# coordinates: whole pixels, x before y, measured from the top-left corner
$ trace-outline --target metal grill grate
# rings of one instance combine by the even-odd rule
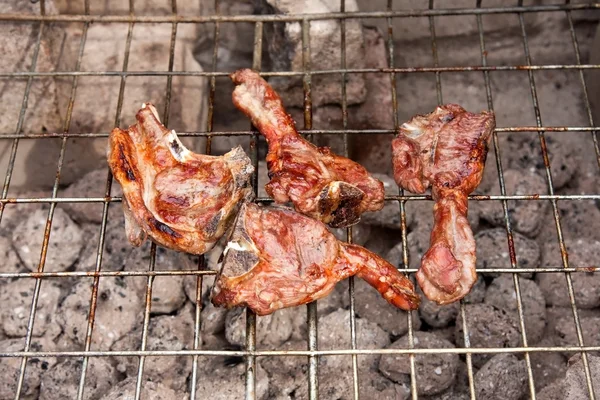
[[[22,396],[28,357],[75,357],[83,360],[77,399],[83,399],[89,357],[126,356],[139,357],[136,399],[140,398],[145,359],[149,356],[171,357],[184,355],[192,357],[191,398],[195,398],[199,357],[222,356],[244,357],[246,361],[246,398],[255,399],[255,375],[257,357],[303,356],[308,358],[309,398],[319,398],[318,358],[334,355],[352,356],[354,398],[359,398],[358,356],[368,354],[410,354],[410,362],[412,399],[418,398],[414,355],[433,353],[465,354],[471,399],[476,398],[471,355],[483,353],[523,353],[526,360],[530,398],[535,398],[536,390],[530,357],[533,352],[581,352],[590,399],[595,399],[587,351],[600,351],[600,346],[585,346],[571,276],[591,270],[569,267],[557,201],[600,200],[600,194],[582,195],[558,195],[554,193],[545,132],[590,132],[599,166],[600,156],[597,133],[600,128],[593,121],[584,73],[588,69],[600,69],[600,65],[582,64],[571,12],[579,10],[600,10],[600,3],[579,4],[523,5],[521,0],[513,6],[484,8],[481,0],[477,0],[474,8],[435,8],[432,0],[428,9],[394,11],[390,0],[386,11],[345,13],[345,0],[340,0],[340,13],[274,16],[270,15],[219,15],[219,0],[215,0],[216,16],[178,16],[176,0],[172,0],[172,16],[137,16],[134,9],[134,0],[129,0],[130,16],[90,15],[90,0],[85,0],[85,15],[50,15],[45,12],[45,1],[40,0],[40,15],[0,14],[0,22],[19,21],[40,27],[29,71],[0,72],[0,77],[23,80],[27,82],[15,132],[2,132],[1,140],[12,141],[9,163],[0,200],[0,218],[11,203],[48,203],[49,207],[37,273],[0,273],[0,278],[34,279],[35,285],[23,351],[10,352],[0,349],[0,357],[18,357],[21,363],[15,398]],[[276,21],[298,21],[302,27],[303,71],[269,72],[263,76],[302,76],[305,94],[304,125],[302,133],[311,135],[342,135],[346,155],[348,155],[348,135],[394,133],[393,129],[348,130],[346,83],[347,74],[385,73],[391,79],[394,125],[399,126],[396,78],[399,74],[431,73],[435,75],[438,104],[443,102],[441,75],[448,72],[483,73],[489,110],[494,108],[490,79],[490,71],[527,71],[536,125],[497,128],[493,136],[501,195],[471,196],[470,201],[498,201],[502,203],[510,257],[510,268],[494,268],[485,271],[513,275],[523,345],[513,348],[470,348],[469,343],[468,316],[461,302],[460,315],[464,323],[464,348],[414,349],[412,320],[409,312],[408,319],[410,348],[365,350],[358,347],[356,337],[354,280],[349,281],[351,349],[319,350],[317,338],[318,325],[316,303],[307,305],[308,347],[305,351],[256,350],[256,316],[247,311],[246,350],[202,350],[200,338],[202,285],[203,277],[215,273],[207,270],[202,257],[196,270],[155,270],[156,245],[152,244],[149,269],[141,271],[106,271],[101,268],[109,205],[121,201],[120,197],[111,196],[112,176],[108,171],[104,197],[86,198],[57,198],[68,139],[107,137],[109,132],[70,132],[71,119],[80,76],[120,76],[120,87],[114,124],[119,127],[125,87],[129,76],[163,76],[167,78],[163,122],[168,126],[173,76],[200,76],[209,78],[208,119],[205,131],[180,133],[184,136],[206,137],[206,153],[210,154],[212,139],[223,136],[250,137],[250,151],[254,167],[258,165],[258,135],[255,130],[213,132],[213,118],[217,77],[227,76],[231,71],[216,70],[220,23],[253,23],[255,28],[253,69],[261,70],[263,24]],[[94,278],[84,351],[34,351],[31,346],[34,321],[42,283],[49,279],[65,279],[71,277]],[[576,346],[556,347],[530,347],[527,340],[518,273],[564,273],[575,323],[578,342]],[[97,351],[91,347],[100,278],[111,279],[117,276],[147,276],[147,284],[141,348],[124,351]],[[101,232],[97,249],[95,272],[45,272],[45,264],[54,212],[59,203],[91,202],[103,204]],[[197,276],[193,349],[178,351],[151,351],[146,349],[154,280],[158,276],[182,276]],[[508,200],[551,202],[558,241],[562,255],[561,268],[521,268],[517,263],[508,206]],[[548,189],[548,194],[506,195],[498,136],[514,132],[537,132],[543,157]],[[573,70],[579,74],[584,96],[583,102],[590,126],[543,126],[533,71],[541,70]],[[25,140],[45,140],[49,138],[61,139],[61,145],[51,197],[9,198],[8,193],[20,141]],[[568,65],[532,65],[524,19],[524,13],[553,12],[564,14],[567,19],[577,63]],[[60,77],[72,79],[72,89],[63,131],[54,133],[22,133],[33,78]],[[435,16],[476,16],[479,35],[481,65],[445,67],[439,65],[435,26]],[[388,26],[387,47],[389,66],[385,68],[346,69],[346,23],[348,19],[376,18],[385,20]],[[122,71],[80,71],[89,25],[99,22],[129,25]],[[38,72],[36,68],[42,37],[49,24],[56,22],[78,22],[84,25],[75,71]],[[526,63],[522,65],[488,65],[482,15],[510,13],[518,16]],[[430,67],[395,67],[394,62],[394,38],[392,19],[428,16],[434,65]],[[134,25],[146,23],[170,24],[172,28],[168,70],[128,71],[128,63]],[[211,72],[174,71],[174,52],[178,25],[190,23],[214,23],[214,46]],[[311,77],[323,74],[342,81],[342,130],[312,130]],[[326,19],[340,19],[342,33],[340,69],[326,71],[310,69],[310,22]],[[409,196],[401,192],[385,200],[399,204],[403,258],[406,273],[411,274],[416,271],[408,267],[406,202],[431,200],[430,196]],[[347,229],[347,241],[352,242],[352,228]],[[252,182],[257,192],[258,178],[256,173]],[[268,198],[257,198],[258,202],[270,202]]]

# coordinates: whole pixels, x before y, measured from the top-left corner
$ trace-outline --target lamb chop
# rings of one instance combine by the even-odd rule
[[[398,136],[392,141],[394,176],[399,186],[414,193],[423,193],[431,185],[434,202],[434,225],[430,241],[430,249],[423,255],[421,267],[416,275],[419,284],[428,298],[440,304],[448,304],[466,296],[477,279],[475,268],[475,242],[467,218],[467,197],[480,184],[488,150],[488,144],[495,126],[495,118],[493,112],[470,113],[454,103],[438,107],[428,115],[416,116],[401,126]]]
[[[324,297],[332,291],[336,283],[355,274],[367,281],[391,304],[405,310],[417,309],[420,300],[416,294],[412,282],[387,261],[359,246],[338,241],[325,225],[318,221],[281,206],[261,207],[252,203],[247,203],[242,206],[234,224],[233,230],[225,249],[222,267],[216,279],[212,292],[212,301],[215,306],[247,306],[259,315],[267,315],[278,309],[305,304]]]
[[[109,136],[108,162],[114,176],[123,188],[123,204],[126,231],[130,242],[136,246],[141,245],[148,235],[157,244],[176,250],[196,254],[202,254],[211,249],[223,234],[240,201],[251,199],[253,194],[250,184],[250,176],[253,170],[250,160],[241,147],[237,147],[223,156],[211,156],[192,153],[180,142],[174,130],[170,131],[161,124],[156,110],[152,104],[144,104],[136,115],[137,123],[126,130],[115,128]]]
[[[268,194],[278,203],[292,202],[296,210],[330,225],[334,227],[343,227],[352,225],[358,222],[363,212],[380,210],[384,204],[384,184],[370,175],[364,167],[353,161],[335,154],[325,147],[317,147],[301,137],[296,130],[294,122],[284,109],[280,98],[270,85],[255,72],[245,68],[232,74],[231,78],[236,86],[232,96],[235,106],[246,114],[268,142],[269,150],[266,158],[271,180],[265,187]]]

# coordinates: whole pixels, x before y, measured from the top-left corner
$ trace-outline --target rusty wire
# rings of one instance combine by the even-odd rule
[[[0,223],[6,207],[14,204],[45,203],[50,204],[37,272],[0,273],[0,278],[35,279],[35,285],[23,351],[8,352],[0,349],[0,357],[22,358],[15,397],[21,397],[28,357],[77,357],[83,360],[77,399],[84,397],[88,357],[135,356],[139,358],[135,398],[140,399],[145,358],[149,356],[192,356],[191,399],[195,399],[199,356],[237,356],[246,358],[246,399],[256,398],[256,369],[258,357],[307,356],[309,399],[319,398],[318,357],[345,355],[352,357],[353,392],[355,400],[360,397],[359,375],[357,357],[369,354],[409,354],[412,399],[418,398],[414,356],[420,354],[462,354],[466,355],[470,397],[475,398],[475,386],[471,358],[473,354],[523,353],[526,362],[530,397],[535,400],[536,388],[529,354],[543,352],[581,352],[590,400],[595,398],[587,356],[589,351],[600,351],[600,346],[585,346],[570,274],[595,272],[600,266],[573,269],[568,262],[557,201],[600,200],[600,194],[574,195],[555,195],[545,137],[545,132],[590,132],[599,166],[600,156],[597,134],[600,128],[592,116],[584,70],[600,69],[600,65],[583,64],[571,14],[575,10],[600,10],[600,3],[548,5],[523,6],[522,1],[513,6],[483,8],[481,0],[477,0],[474,8],[435,8],[432,0],[427,9],[394,11],[390,0],[385,11],[367,12],[346,12],[345,0],[340,0],[339,12],[329,13],[275,16],[271,15],[220,15],[219,0],[215,0],[215,16],[178,16],[176,0],[171,0],[172,14],[164,16],[140,16],[135,13],[134,0],[129,0],[129,15],[90,15],[89,0],[84,0],[85,12],[81,15],[53,15],[46,13],[45,0],[40,0],[40,14],[0,14],[0,22],[15,21],[30,23],[39,29],[34,48],[31,67],[28,71],[0,72],[0,78],[24,80],[26,84],[15,132],[0,133],[0,139],[13,141],[0,200]],[[493,71],[527,71],[536,125],[497,128],[492,136],[501,195],[470,195],[471,201],[501,201],[510,256],[510,268],[487,268],[484,272],[511,273],[514,281],[522,344],[513,348],[474,348],[469,346],[468,315],[461,301],[460,316],[463,320],[465,348],[414,349],[412,318],[408,312],[409,349],[359,349],[356,339],[354,280],[349,278],[350,316],[350,329],[351,349],[318,350],[317,302],[307,305],[308,348],[302,351],[256,350],[256,315],[247,311],[246,346],[245,350],[202,350],[200,341],[202,284],[203,277],[216,273],[207,269],[204,258],[200,257],[196,270],[155,270],[156,245],[151,246],[149,268],[143,271],[102,271],[102,259],[109,207],[122,201],[121,197],[111,196],[112,176],[108,169],[104,197],[74,198],[58,198],[57,193],[68,139],[73,137],[92,138],[108,137],[108,132],[69,132],[73,108],[75,101],[79,76],[115,76],[121,78],[114,126],[120,125],[125,87],[128,76],[166,76],[164,124],[168,125],[172,80],[174,76],[197,76],[209,79],[208,116],[205,131],[179,133],[183,136],[206,137],[206,154],[210,154],[212,138],[224,136],[249,137],[252,162],[257,172],[259,135],[253,127],[243,131],[213,131],[213,123],[217,77],[227,76],[231,71],[218,71],[217,58],[221,22],[253,22],[255,35],[252,68],[261,71],[263,22],[299,21],[302,26],[302,71],[264,72],[263,76],[302,76],[304,92],[304,129],[299,131],[311,138],[315,135],[342,135],[345,155],[349,155],[349,135],[392,134],[399,125],[396,74],[430,73],[435,75],[437,102],[443,103],[442,74],[450,72],[481,72],[484,78],[488,108],[493,111],[494,106],[489,74]],[[30,348],[40,290],[45,279],[69,277],[89,278],[93,281],[84,349],[76,351],[34,351]],[[100,278],[112,278],[120,276],[142,276],[147,278],[141,348],[124,351],[101,351],[92,349],[92,337]],[[519,281],[519,273],[564,273],[578,340],[574,346],[528,346]],[[103,203],[102,218],[94,271],[45,272],[44,268],[54,211],[59,203]],[[194,320],[194,340],[192,350],[146,350],[154,279],[158,276],[196,276],[196,310]],[[520,268],[516,259],[512,227],[507,203],[509,201],[547,201],[551,203],[562,258],[560,264],[542,268]],[[534,73],[543,70],[573,70],[579,74],[589,126],[543,126],[539,108]],[[517,195],[506,195],[498,135],[510,133],[537,133],[545,167],[548,192]],[[7,197],[20,141],[60,137],[61,145],[51,197],[29,198]],[[348,129],[346,82],[347,74],[377,73],[390,75],[394,129]],[[565,12],[577,64],[533,65],[531,59],[523,14],[537,12]],[[49,133],[22,133],[33,78],[70,77],[73,83],[63,131]],[[443,16],[476,16],[482,65],[439,67],[434,18]],[[389,67],[353,69],[346,66],[346,25],[347,19],[379,18],[387,21],[388,31],[386,43]],[[79,71],[86,42],[86,30],[92,22],[129,24],[122,71]],[[36,67],[44,30],[51,22],[81,22],[83,29],[75,71],[38,72]],[[526,65],[488,65],[482,15],[510,13],[518,15]],[[434,67],[394,67],[393,18],[428,17]],[[134,25],[145,23],[170,24],[172,28],[168,70],[130,71],[128,65]],[[211,71],[173,71],[177,25],[186,23],[209,23],[214,25],[214,45]],[[329,75],[342,81],[342,130],[312,130],[311,78],[316,75]],[[310,21],[339,19],[341,28],[341,56],[339,69],[312,70],[310,60]],[[404,273],[413,274],[416,270],[409,267],[405,205],[407,201],[429,201],[431,195],[413,196],[400,191],[398,195],[386,196],[386,202],[398,202],[400,215]],[[256,195],[259,183],[256,171],[251,181]],[[352,228],[347,228],[347,241],[352,243]],[[271,199],[258,197],[256,202],[269,203]]]

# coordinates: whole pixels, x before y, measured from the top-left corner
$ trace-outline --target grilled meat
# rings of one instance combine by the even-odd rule
[[[467,218],[467,197],[481,182],[489,143],[495,124],[494,114],[488,111],[477,114],[468,112],[458,105],[449,104],[438,107],[431,114],[416,116],[401,126],[398,136],[392,141],[394,176],[399,186],[414,193],[423,193],[431,185],[434,202],[434,227],[431,234],[430,247],[423,257],[421,267],[417,273],[417,281],[428,298],[440,304],[451,303],[466,296],[477,279],[475,268],[475,242]]]
[[[221,157],[191,153],[179,140],[174,130],[170,131],[161,124],[155,108],[150,104],[144,104],[136,116],[138,122],[125,130],[116,128],[110,133],[109,143],[108,162],[114,176],[123,188],[123,204],[128,238],[132,244],[138,246],[149,236],[157,244],[173,249],[195,254],[202,254],[209,250],[223,234],[239,202],[252,196],[250,179],[253,169],[249,159],[240,146]]]
[[[305,304],[324,297],[332,291],[336,283],[355,274],[367,281],[391,304],[405,310],[416,309],[420,303],[412,282],[386,261],[362,247],[338,241],[322,223],[286,208],[278,207],[261,207],[247,202],[241,208],[234,225],[233,231],[225,250],[222,268],[215,281],[212,293],[212,303],[217,306],[247,306],[259,315],[267,315],[278,309]]]
[[[294,122],[284,109],[280,98],[268,83],[252,70],[244,69],[233,73],[231,77],[236,86],[232,96],[235,106],[246,114],[267,140],[269,147],[267,158],[270,180],[265,188],[268,194],[278,203],[292,202],[297,211],[317,219],[334,227],[343,227],[358,223],[363,212],[380,210],[384,203],[384,188],[382,182],[372,177],[362,166],[351,160],[332,153],[329,148],[323,147],[319,148],[302,138],[296,130]]]

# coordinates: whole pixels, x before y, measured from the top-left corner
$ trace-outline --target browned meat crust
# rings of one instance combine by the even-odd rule
[[[362,166],[351,160],[334,154],[327,148],[318,148],[301,137],[296,130],[294,122],[286,112],[278,95],[267,82],[252,70],[245,69],[234,72],[231,77],[236,86],[232,96],[234,104],[251,119],[253,123],[266,138],[269,146],[267,161],[271,180],[265,187],[267,193],[279,203],[292,202],[296,210],[335,227],[349,226],[358,222],[363,212],[380,210],[384,203],[384,188],[382,182],[372,177]]]
[[[427,298],[442,304],[452,303],[466,296],[477,279],[475,271],[475,242],[467,218],[467,197],[479,184],[482,177],[490,139],[495,125],[494,113],[488,112],[476,114],[468,112],[458,105],[450,104],[437,107],[431,114],[416,116],[401,126],[398,136],[392,141],[394,176],[399,186],[414,193],[423,193],[431,185],[434,202],[434,226],[431,236],[430,247],[423,257],[421,267],[417,273],[417,280]]]
[[[239,202],[252,196],[249,178],[253,171],[250,161],[240,146],[221,157],[194,154],[182,145],[174,131],[170,131],[161,124],[155,108],[150,104],[144,104],[136,116],[138,122],[125,130],[114,128],[109,137],[108,163],[116,179],[123,188],[123,203],[128,237],[132,244],[139,246],[148,236],[156,243],[169,248],[195,254],[202,254],[209,250],[223,234]]]

